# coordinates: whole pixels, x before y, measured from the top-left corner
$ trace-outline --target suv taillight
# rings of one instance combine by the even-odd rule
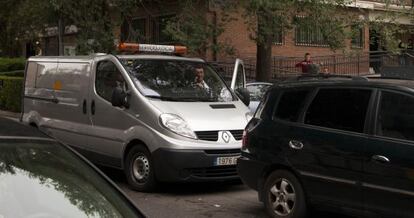
[[[241,147],[242,151],[243,151],[247,150],[248,142],[248,138],[246,128],[243,132],[242,139],[242,149]]]

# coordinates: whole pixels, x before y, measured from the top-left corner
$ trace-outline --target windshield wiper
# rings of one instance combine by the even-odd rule
[[[156,99],[159,99],[165,101],[175,101],[192,102],[214,102],[216,101],[212,98],[208,98],[190,97],[178,97],[178,98],[162,96],[154,95],[146,95],[145,97]]]
[[[200,102],[215,102],[215,99],[210,97],[203,98],[199,97],[182,97],[184,98],[179,98],[181,99],[189,101]]]
[[[168,97],[164,96],[152,95],[145,95],[145,97],[156,99],[159,99],[165,101],[180,101],[180,99],[178,98]]]

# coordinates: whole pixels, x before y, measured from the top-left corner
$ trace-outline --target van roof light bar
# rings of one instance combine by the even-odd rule
[[[118,51],[123,52],[137,53],[141,52],[145,52],[152,53],[150,52],[159,53],[166,53],[179,54],[181,55],[186,53],[188,49],[184,46],[163,45],[148,44],[128,43],[120,43],[118,46]]]

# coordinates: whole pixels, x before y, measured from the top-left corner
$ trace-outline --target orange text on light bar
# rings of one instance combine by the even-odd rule
[[[187,52],[187,48],[184,46],[179,46],[163,45],[147,44],[127,43],[122,43],[118,45],[118,50],[122,52],[130,52],[134,53],[143,52],[150,52],[169,53],[184,54]]]

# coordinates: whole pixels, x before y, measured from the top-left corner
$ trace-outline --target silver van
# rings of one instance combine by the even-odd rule
[[[141,191],[152,191],[158,182],[225,180],[238,178],[236,170],[236,162],[240,152],[243,130],[251,116],[248,107],[249,96],[245,88],[245,76],[243,64],[240,60],[236,60],[231,88],[227,86],[217,72],[204,61],[200,59],[180,57],[171,55],[121,55],[99,54],[83,57],[32,57],[28,59],[25,76],[24,104],[22,118],[23,122],[33,125],[60,141],[73,147],[96,164],[123,169],[131,188]]]

